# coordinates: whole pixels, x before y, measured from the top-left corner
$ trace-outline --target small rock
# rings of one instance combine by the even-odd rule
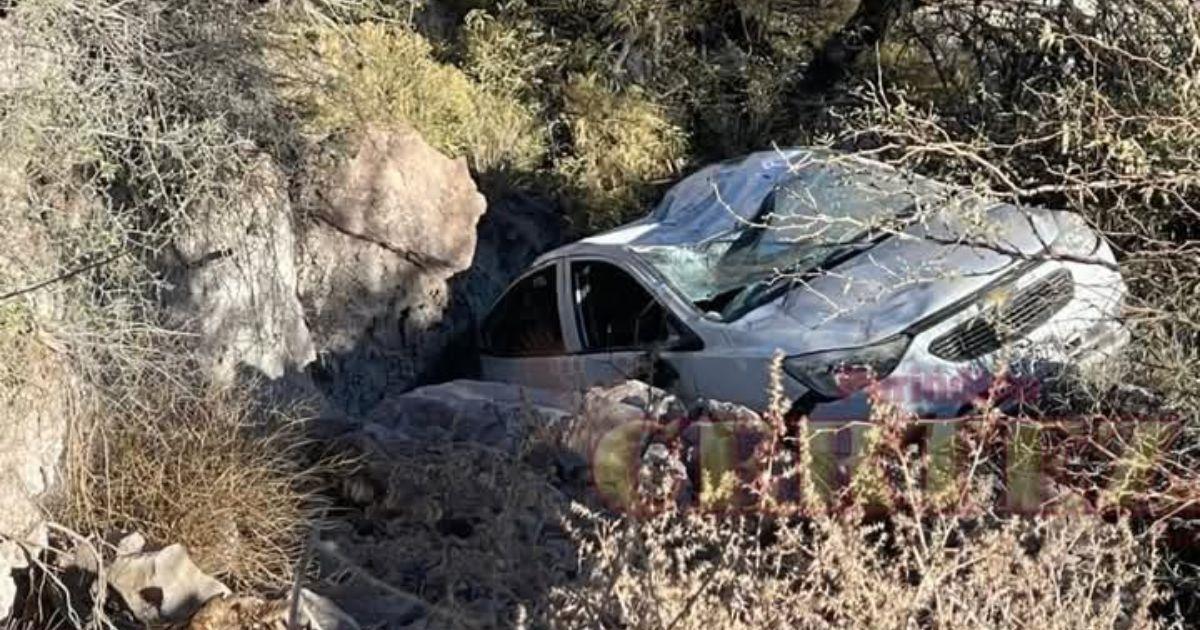
[[[195,565],[182,545],[174,544],[159,551],[138,553],[117,557],[106,571],[107,584],[120,595],[136,618],[141,622],[149,624],[187,619],[201,606],[214,597],[230,595],[230,591],[225,585],[203,572]]]
[[[638,475],[639,486],[642,496],[653,501],[668,501],[673,499],[686,503],[691,493],[691,486],[685,465],[677,454],[666,445],[661,443],[653,443],[644,452]]]
[[[729,422],[743,424],[756,425],[761,422],[761,416],[747,407],[733,403],[703,399],[699,405],[698,415],[704,416],[714,422]]]
[[[369,476],[361,473],[342,480],[342,490],[343,496],[355,504],[360,505],[368,505],[374,502],[376,499],[377,492]]]
[[[465,380],[458,380],[436,385],[426,386],[401,394],[387,397],[372,410],[358,434],[370,437],[378,448],[395,453],[396,448],[415,441],[424,443],[455,442],[474,443],[512,452],[516,451],[530,424],[545,425],[568,416],[569,401],[561,394],[507,384]]]
[[[190,620],[186,630],[287,630],[291,612],[290,598],[271,601],[249,596],[216,597],[208,601]],[[298,623],[300,628],[307,630],[360,630],[358,623],[329,600],[306,589],[302,589]]]
[[[601,399],[610,403],[618,403],[639,409],[648,418],[661,421],[669,421],[687,416],[687,409],[677,397],[661,389],[652,386],[642,381],[629,380],[609,388],[594,388],[588,392],[587,397],[589,402]]]
[[[145,538],[139,533],[135,532],[125,536],[118,542],[116,552],[118,556],[130,555],[142,552],[146,544]]]

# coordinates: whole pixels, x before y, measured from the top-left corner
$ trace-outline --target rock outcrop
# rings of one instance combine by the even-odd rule
[[[54,487],[58,477],[58,464],[66,437],[66,408],[68,401],[65,396],[47,395],[54,388],[67,386],[71,376],[53,359],[43,358],[24,365],[31,372],[15,387],[0,386],[0,504],[3,508],[0,512],[0,620],[6,617],[12,608],[16,591],[12,571],[27,568],[29,556],[37,554],[33,549],[44,548],[47,538],[41,501]]]
[[[236,207],[212,212],[175,241],[171,272],[177,288],[168,306],[178,328],[195,334],[197,352],[209,362],[215,377],[221,380],[231,380],[242,366],[250,366],[266,377],[274,380],[315,360],[316,353],[298,297],[297,247],[293,213],[282,176],[267,158],[261,156],[238,190]]]
[[[447,352],[472,345],[475,320],[527,261],[559,238],[556,222],[509,203],[479,226],[487,206],[463,160],[446,158],[409,129],[369,129],[347,149],[316,168],[309,183],[288,194],[289,187],[265,158],[245,182],[236,209],[201,220],[176,241],[176,257],[167,266],[176,287],[168,306],[179,327],[196,333],[197,348],[219,378],[228,379],[247,367],[272,380],[289,376],[320,391],[334,413],[367,414],[387,393],[405,390],[459,370],[470,352]],[[477,249],[478,232],[490,240]]]
[[[43,547],[46,537],[40,500],[52,490],[59,476],[58,463],[64,448],[67,421],[77,384],[71,369],[52,341],[45,339],[35,322],[58,320],[65,302],[57,291],[49,290],[28,293],[0,302],[0,446],[0,560],[0,620],[4,619],[12,608],[15,589],[11,571],[27,566],[27,543]],[[26,176],[27,158],[18,148],[8,147],[0,153],[0,231],[5,237],[0,252],[0,294],[43,280],[48,271],[58,268],[49,230],[31,215],[25,194],[29,185]],[[21,81],[30,81],[32,74],[9,71],[35,53],[12,50],[18,40],[6,25],[0,23],[0,91],[18,88]],[[73,208],[64,207],[63,216]]]

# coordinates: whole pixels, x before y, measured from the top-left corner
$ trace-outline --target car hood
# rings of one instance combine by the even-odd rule
[[[840,265],[800,281],[785,295],[750,312],[732,324],[735,334],[739,333],[784,347],[793,353],[862,346],[891,337],[977,293],[1006,274],[1015,262],[1039,256],[1056,239],[1059,228],[1048,211],[997,204],[984,212],[991,231],[986,235],[975,235],[967,222],[942,212],[898,235],[892,236]]]

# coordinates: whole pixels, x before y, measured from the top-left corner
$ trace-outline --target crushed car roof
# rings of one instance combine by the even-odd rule
[[[924,177],[899,171],[879,162],[820,148],[789,148],[759,152],[707,166],[686,177],[673,187],[647,216],[609,231],[560,247],[541,256],[536,263],[570,254],[602,253],[617,248],[694,244],[722,235],[753,217],[766,195],[782,177],[806,167],[836,164],[839,168],[890,179],[903,178],[906,185],[925,190],[945,187]]]

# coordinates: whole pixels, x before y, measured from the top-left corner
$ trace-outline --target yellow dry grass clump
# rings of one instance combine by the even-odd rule
[[[74,429],[69,446],[65,499],[61,519],[78,532],[141,532],[151,544],[183,543],[199,566],[233,586],[280,586],[288,583],[316,504],[313,485],[319,470],[306,460],[304,436],[295,410],[261,409],[238,388],[205,385],[192,388],[163,384],[144,386],[120,401],[99,405],[95,417],[83,419]]]
[[[564,92],[564,112],[572,137],[572,154],[562,159],[558,166],[563,175],[580,190],[586,228],[592,229],[609,227],[631,216],[643,213],[649,209],[641,205],[648,202],[655,184],[662,184],[677,174],[686,156],[686,134],[668,119],[665,111],[634,87],[618,93],[605,87],[597,76],[589,74],[572,77]]]
[[[520,102],[484,89],[456,67],[435,61],[430,42],[404,25],[369,22],[342,26],[300,22],[282,33],[275,61],[281,72],[283,95],[308,113],[310,125],[322,132],[354,131],[372,123],[405,123],[417,129],[426,140],[439,149],[456,156],[466,155],[478,172],[505,168],[526,169],[540,162],[546,150],[546,138],[532,112]]]

